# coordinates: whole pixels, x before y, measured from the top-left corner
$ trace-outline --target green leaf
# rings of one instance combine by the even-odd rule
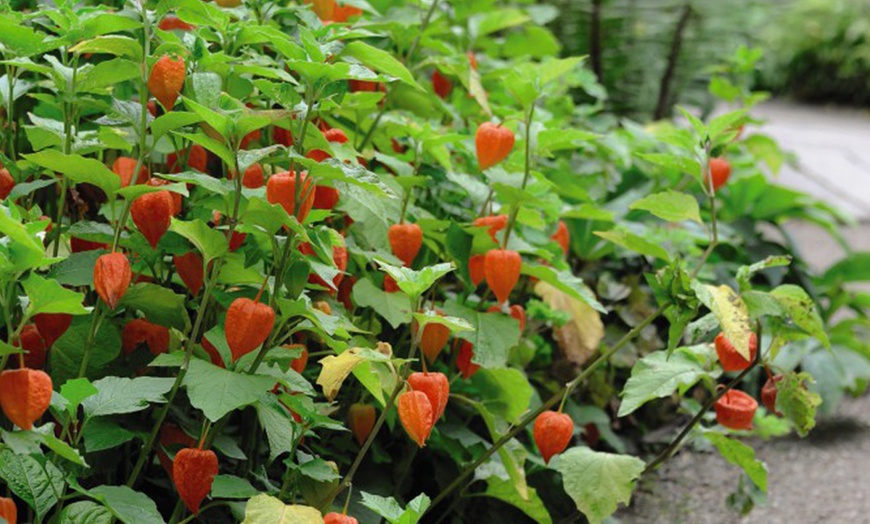
[[[342,56],[349,56],[354,58],[363,64],[381,73],[394,77],[415,88],[422,91],[424,90],[414,79],[410,72],[397,60],[388,52],[373,47],[358,40],[355,40],[347,45],[342,52]]]
[[[83,295],[64,288],[54,280],[43,278],[32,272],[21,283],[30,301],[27,308],[28,317],[43,313],[66,313],[74,315],[83,315],[89,313],[82,305],[84,299]]]
[[[688,348],[678,348],[670,354],[666,351],[657,351],[639,360],[632,369],[631,376],[626,383],[622,394],[623,398],[619,409],[618,416],[623,417],[633,412],[647,402],[653,399],[669,396],[678,390],[681,395],[702,378],[708,375],[704,367],[706,359]],[[716,373],[710,373],[711,377],[715,378]]]
[[[796,430],[801,437],[805,437],[815,425],[816,410],[822,402],[821,397],[816,393],[809,391],[806,387],[806,382],[812,382],[813,378],[809,373],[804,372],[798,373],[790,372],[784,374],[782,379],[776,383],[777,388],[776,409],[792,422]]]
[[[186,331],[190,323],[185,304],[185,296],[174,292],[169,289],[156,284],[146,283],[140,283],[129,287],[119,305],[141,311],[149,321],[160,325],[177,328],[182,331]]]
[[[831,285],[852,282],[870,282],[870,252],[859,252],[857,253],[851,253],[825,271],[820,280],[822,284]]]
[[[601,238],[638,254],[660,259],[669,262],[670,258],[666,250],[661,246],[645,239],[629,231],[620,229],[614,229],[609,231],[597,231],[593,233]]]
[[[85,447],[88,453],[92,453],[115,448],[136,438],[136,434],[120,425],[111,417],[97,417],[88,420],[87,424],[82,429]]]
[[[438,314],[433,310],[427,310],[423,312],[416,312],[412,313],[413,318],[421,329],[425,329],[428,324],[439,324],[448,328],[453,333],[469,332],[474,329],[466,320],[456,317],[443,316]]]
[[[365,492],[363,490],[361,504],[370,509],[382,517],[391,524],[416,524],[429,506],[431,501],[425,494],[421,494],[409,502],[405,509],[392,497],[384,497]]]
[[[600,304],[591,290],[586,286],[581,278],[575,276],[567,270],[561,271],[549,266],[528,264],[524,262],[521,269],[522,274],[536,278],[549,284],[572,297],[585,303],[597,311],[601,313],[607,314],[607,310]]]
[[[245,509],[245,519],[241,524],[323,524],[323,519],[320,512],[312,507],[297,505],[286,505],[277,498],[264,494],[260,494],[250,499],[247,503]]]
[[[84,41],[71,48],[70,51],[81,54],[95,53],[96,54],[107,54],[129,58],[136,62],[141,62],[143,53],[141,44],[132,38],[119,35],[107,35],[97,37],[93,39]]]
[[[58,456],[78,466],[89,467],[77,449],[72,448],[69,444],[57,438],[52,434],[41,435],[42,442],[53,452]]]
[[[196,133],[186,133],[173,130],[173,134],[199,145],[210,151],[216,155],[228,166],[235,166],[235,156],[229,148],[223,143],[210,137],[202,132]]]
[[[248,480],[232,475],[225,474],[215,476],[212,486],[211,493],[211,497],[215,499],[247,499],[259,494],[258,490],[252,486]]]
[[[131,413],[146,409],[150,403],[162,403],[166,401],[164,396],[172,387],[174,378],[140,377],[134,379],[110,376],[99,380],[93,383],[99,394],[85,398],[82,404],[85,416],[89,418],[109,415]]]
[[[164,524],[165,522],[161,516],[154,501],[144,494],[125,486],[117,486],[101,485],[89,491],[90,495],[104,503],[114,516],[125,524]]]
[[[487,484],[486,495],[500,500],[515,507],[520,510],[532,519],[536,524],[551,524],[552,520],[546,507],[534,488],[528,487],[528,500],[524,500],[519,495],[515,487],[509,479],[504,479],[495,475],[487,478]]]
[[[389,293],[377,287],[368,279],[364,279],[357,282],[352,288],[353,302],[360,307],[371,308],[388,322],[393,328],[397,328],[401,325],[410,323],[412,318],[411,312],[412,306],[410,299],[407,295],[401,292]]]
[[[76,417],[78,408],[84,400],[99,393],[99,390],[86,378],[77,378],[68,381],[61,386],[60,393],[67,401],[67,410],[72,417]]]
[[[269,443],[269,460],[273,461],[285,453],[291,453],[294,449],[294,444],[297,434],[292,417],[288,410],[278,401],[276,396],[270,393],[261,394],[259,402],[255,406],[260,423],[264,429]]]
[[[399,288],[409,296],[414,299],[420,296],[430,288],[438,279],[454,270],[455,268],[452,263],[442,263],[426,267],[418,271],[405,267],[394,266],[376,258],[375,261],[379,266],[383,270],[391,276],[396,282]]]
[[[192,406],[202,411],[209,420],[216,422],[225,415],[239,408],[255,403],[263,392],[271,390],[275,383],[275,379],[271,377],[238,373],[221,368],[201,360],[196,359],[191,361],[189,369],[184,378],[183,384],[186,388]]]
[[[202,117],[194,113],[179,111],[174,111],[164,114],[156,118],[150,125],[152,131],[153,139],[155,143],[166,134],[177,129],[202,121]]]
[[[60,515],[60,524],[111,524],[113,517],[110,511],[102,506],[90,501],[78,501],[64,508]]]
[[[63,384],[69,379],[78,377],[79,370],[90,333],[92,321],[91,315],[74,317],[72,324],[63,336],[55,342],[49,354],[51,374],[54,383]],[[92,344],[86,375],[92,377],[103,371],[106,366],[120,354],[121,346],[121,338],[118,328],[109,322],[102,322]]]
[[[667,221],[676,222],[681,222],[687,220],[691,220],[701,224],[702,222],[698,202],[694,197],[685,193],[668,190],[663,192],[650,195],[634,202],[629,208],[633,210],[638,209],[648,211],[657,217]]]
[[[785,284],[773,289],[770,293],[779,303],[794,323],[799,327],[817,339],[826,347],[830,349],[830,342],[825,331],[825,326],[812,299],[803,288],[790,284]]]
[[[53,149],[47,149],[36,153],[21,155],[26,159],[44,168],[65,175],[74,183],[88,183],[96,186],[103,190],[111,200],[121,185],[120,178],[100,161],[74,154],[68,155]]]
[[[17,455],[7,448],[0,450],[0,476],[14,494],[34,510],[38,521],[42,521],[48,513],[58,503],[58,498],[65,488],[65,484],[62,472],[51,462],[44,457],[36,457],[28,455]]]
[[[747,307],[740,296],[731,288],[725,285],[717,286],[706,285],[696,281],[692,281],[692,287],[700,301],[712,311],[718,321],[726,338],[733,344],[736,351],[746,360],[750,361],[749,340],[753,331]]]
[[[638,458],[625,455],[597,452],[585,447],[576,447],[568,450],[554,459],[552,467],[562,474],[563,486],[566,492],[574,501],[577,507],[587,518],[591,524],[598,524],[615,512],[619,503],[628,504],[634,487],[634,481],[639,477],[645,466],[644,462]]]
[[[48,278],[55,281],[60,285],[73,286],[90,286],[93,282],[93,275],[96,259],[104,253],[102,250],[92,250],[71,254],[60,262],[52,266],[47,275]]]
[[[482,369],[472,376],[472,382],[486,401],[486,407],[490,412],[503,418],[511,423],[518,423],[529,407],[529,403],[534,393],[533,389],[524,373],[514,367],[504,369]]]
[[[462,333],[461,337],[474,345],[474,353],[472,361],[484,368],[502,368],[506,367],[510,350],[518,344],[520,335],[519,328],[519,322],[515,319],[499,312],[493,313],[486,313],[462,306],[454,302],[449,302],[445,307],[445,311],[450,315],[467,320],[474,331]]]
[[[710,431],[705,431],[704,436],[714,444],[725,459],[729,462],[743,469],[747,475],[763,492],[767,492],[767,469],[764,463],[756,459],[756,455],[753,448],[737,440],[729,438],[723,434]]]
[[[682,174],[687,173],[700,182],[702,176],[700,164],[694,159],[671,154],[659,153],[637,154],[641,159],[663,168]]]
[[[213,259],[221,257],[228,252],[228,243],[225,234],[208,226],[206,223],[198,219],[191,221],[183,221],[173,218],[171,223],[170,230],[188,239],[200,252],[206,265]]]

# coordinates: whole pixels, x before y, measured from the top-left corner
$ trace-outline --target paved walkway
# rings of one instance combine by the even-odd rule
[[[741,470],[727,462],[717,453],[683,450],[637,489],[630,508],[619,513],[616,518],[623,524],[769,524],[870,523],[870,394],[856,399],[847,399],[839,407],[836,415],[822,420],[807,438],[790,437],[763,442],[750,442],[769,469],[767,504],[757,506],[747,517],[741,517],[727,507],[726,498],[736,487]],[[840,230],[853,251],[870,251],[870,113],[851,110],[796,106],[780,102],[771,102],[758,107],[752,115],[768,121],[761,130],[777,140],[784,149],[798,155],[797,167],[785,167],[780,174],[779,183],[811,194],[853,215],[858,224]],[[843,256],[844,250],[824,231],[812,224],[790,223],[786,226],[812,269],[821,272]]]

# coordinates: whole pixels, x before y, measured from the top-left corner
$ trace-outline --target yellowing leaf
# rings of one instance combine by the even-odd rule
[[[572,321],[554,330],[554,335],[562,353],[571,362],[577,365],[583,365],[597,350],[600,342],[604,335],[604,327],[599,313],[589,305],[561,291],[555,287],[543,281],[539,281],[535,286],[534,290],[551,308],[567,312],[571,314]]]
[[[328,356],[318,361],[322,365],[322,369],[316,383],[322,387],[324,394],[329,401],[333,400],[337,394],[343,382],[356,366],[365,360],[360,354],[363,348],[351,348],[336,356]]]
[[[286,505],[278,499],[262,493],[250,499],[247,503],[245,513],[245,519],[242,524],[323,524],[322,514],[315,508],[299,505]]]
[[[698,297],[711,311],[717,319],[725,336],[733,345],[736,351],[746,360],[750,360],[749,339],[753,331],[747,307],[742,298],[731,288],[725,285],[715,286],[693,283],[693,287]]]

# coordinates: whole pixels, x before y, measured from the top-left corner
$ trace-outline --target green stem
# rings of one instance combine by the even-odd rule
[[[712,185],[712,177],[710,176],[709,165],[711,153],[711,143],[708,141],[705,148],[703,179],[709,181],[709,187],[705,188],[707,193],[711,209],[711,239],[709,244],[698,264],[690,276],[691,279],[695,279],[717,246],[719,241],[718,236],[717,213],[715,191]]]
[[[16,153],[15,146],[16,134],[14,128],[14,89],[16,72],[14,66],[10,65],[7,65],[8,98],[7,109],[7,141],[9,158],[14,161],[16,160]]]
[[[534,117],[535,107],[535,102],[533,102],[527,115],[525,125],[526,129],[525,146],[525,169],[521,189],[525,190],[527,184],[530,177],[531,167],[531,125]],[[520,203],[514,203],[512,207],[505,233],[502,248],[506,249],[519,212],[520,207]]]
[[[450,484],[437,495],[428,508],[427,513],[433,509],[451,493],[462,485],[465,480],[482,464],[508,442],[521,432],[541,414],[556,405],[563,397],[568,395],[582,382],[587,378],[602,364],[606,362],[616,353],[624,347],[650,324],[662,314],[666,304],[653,312],[640,323],[623,336],[614,346],[603,352],[584,370],[561,390],[552,396],[538,408],[528,414],[459,474]]]
[[[72,77],[70,85],[69,84],[66,95],[72,101],[68,103],[63,101],[64,133],[64,142],[63,151],[65,155],[69,155],[72,150],[73,129],[77,132],[77,124],[75,103],[77,68],[78,58],[74,57]],[[54,229],[55,228],[52,251],[54,258],[58,256],[62,230],[62,224],[66,203],[68,187],[68,181],[66,176],[62,176],[60,182],[61,193],[56,214]]]
[[[82,358],[78,373],[77,378],[81,378],[85,376],[89,362],[93,345],[97,334],[104,318],[109,310],[108,307],[101,307],[103,303],[102,300],[98,300],[94,309],[92,322],[83,352]]]

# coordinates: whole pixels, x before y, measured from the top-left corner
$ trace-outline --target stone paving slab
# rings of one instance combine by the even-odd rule
[[[779,183],[811,194],[854,216],[859,221],[870,220],[870,112],[850,109],[794,105],[787,102],[770,101],[753,108],[752,115],[767,122],[759,129],[777,140],[783,149],[798,156],[797,166],[785,166],[777,178]]]

